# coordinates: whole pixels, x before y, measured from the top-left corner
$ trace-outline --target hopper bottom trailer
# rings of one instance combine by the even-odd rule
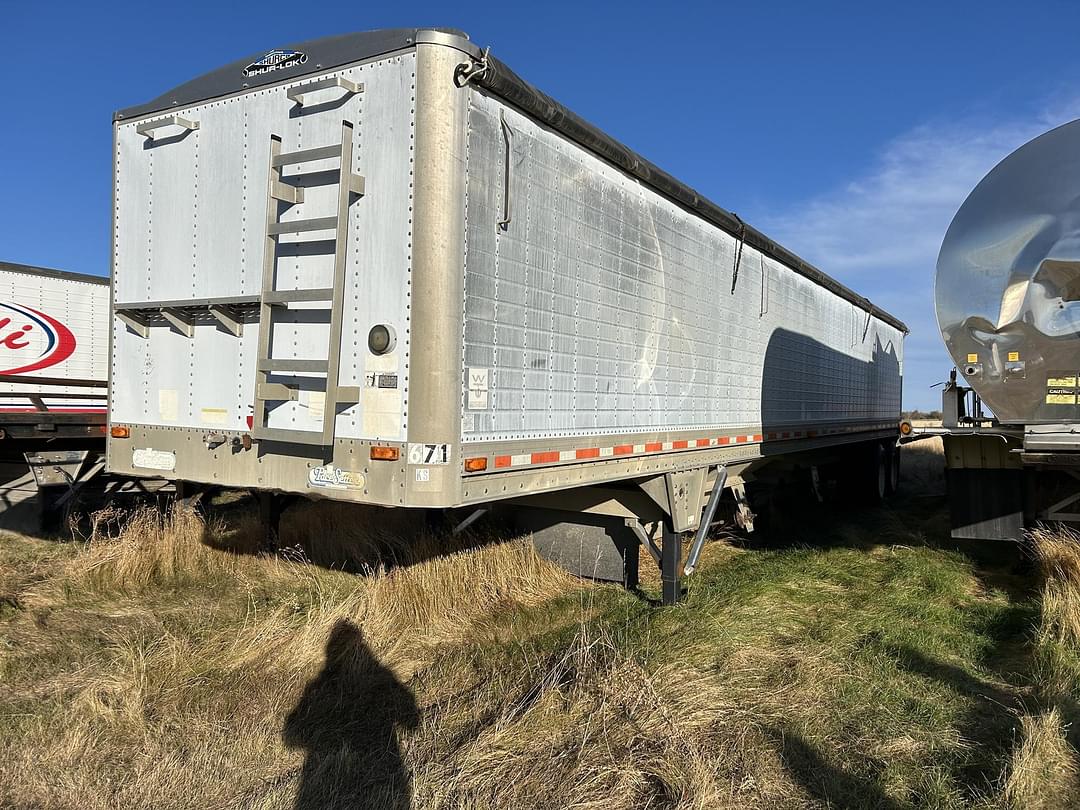
[[[873,497],[895,485],[905,325],[621,145],[527,83],[459,32],[398,29],[345,35],[272,50],[220,68],[115,116],[111,399],[108,468],[116,473],[262,491],[270,514],[275,492],[402,508],[456,510],[461,528],[498,503],[534,533],[538,546],[577,572],[634,584],[642,547],[661,565],[665,602],[678,599],[680,576],[692,569],[709,525],[722,513],[749,530],[754,522],[745,487],[799,469],[809,482],[835,468]],[[685,563],[681,538],[690,532],[695,538]]]

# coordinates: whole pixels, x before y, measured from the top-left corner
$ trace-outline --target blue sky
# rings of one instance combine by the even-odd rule
[[[178,4],[56,2],[45,4],[0,0],[4,56],[4,124],[0,129],[4,198],[0,220],[0,259],[106,275],[109,261],[111,114],[236,58],[284,44],[352,30],[417,25],[451,26],[464,30],[530,81],[670,172],[908,322],[905,405],[936,408],[939,394],[928,386],[946,376],[949,366],[933,317],[933,264],[951,215],[981,176],[1012,149],[1050,127],[1080,116],[1080,6],[1066,3],[817,3],[587,4],[287,2],[189,2]]]

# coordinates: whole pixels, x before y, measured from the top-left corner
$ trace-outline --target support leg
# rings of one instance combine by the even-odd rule
[[[665,606],[677,604],[681,597],[681,560],[682,538],[681,534],[672,530],[665,521],[663,533],[661,568],[662,590],[662,602]]]
[[[623,586],[629,590],[637,590],[639,583],[639,555],[640,545],[636,538],[626,532],[626,536],[620,548],[623,557],[624,567],[624,573]]]
[[[262,491],[258,493],[260,512],[260,522],[264,532],[264,549],[271,553],[276,553],[279,547],[279,535],[280,519],[282,508],[282,497],[274,493]]]
[[[175,483],[175,501],[177,505],[185,508],[198,509],[208,489],[204,486],[194,482],[178,480]]]

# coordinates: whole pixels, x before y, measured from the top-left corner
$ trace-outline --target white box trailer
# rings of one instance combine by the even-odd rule
[[[109,337],[109,278],[0,261],[0,527],[27,529],[39,527],[44,503],[39,496],[45,487],[62,497],[74,486],[92,477],[104,467]]]
[[[583,121],[455,31],[404,29],[344,35],[273,50],[214,71],[116,116],[110,471],[402,507],[447,508],[510,502],[619,526],[610,561],[629,580],[640,540],[654,557],[678,557],[678,535],[711,520],[725,487],[742,522],[750,523],[742,485],[770,465],[847,445],[869,446],[886,482],[899,422],[904,325]],[[598,551],[578,533],[576,542],[595,569]],[[677,594],[677,572],[669,561],[664,585]]]

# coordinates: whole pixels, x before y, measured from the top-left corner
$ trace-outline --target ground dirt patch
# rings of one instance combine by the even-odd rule
[[[659,582],[648,578],[642,596],[577,581],[537,557],[527,541],[488,536],[452,541],[436,530],[388,522],[386,513],[315,504],[286,514],[283,555],[262,555],[250,516],[240,503],[208,520],[190,512],[101,516],[96,531],[79,543],[10,536],[0,538],[0,806],[29,808],[373,808],[1066,807],[1075,795],[1078,662],[1076,538],[1049,532],[1034,540],[1045,573],[1038,578],[1011,559],[977,559],[947,543],[939,449],[927,442],[904,451],[910,483],[891,507],[860,512],[807,514],[773,537],[709,544],[682,605],[664,610],[650,606]]]

